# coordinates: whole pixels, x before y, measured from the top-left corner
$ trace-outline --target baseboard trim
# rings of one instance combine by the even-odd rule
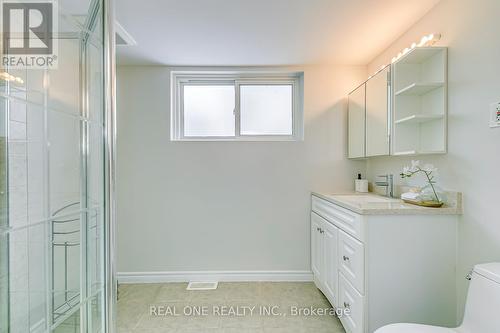
[[[235,282],[247,281],[251,282],[256,281],[270,281],[283,282],[287,281],[292,282],[308,282],[313,281],[313,275],[311,271],[169,271],[167,272],[118,272],[117,275],[118,282],[122,284],[133,283],[162,283],[175,282],[206,281]]]

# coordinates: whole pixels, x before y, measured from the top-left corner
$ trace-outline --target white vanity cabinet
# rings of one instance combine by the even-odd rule
[[[367,214],[357,212],[347,208],[333,197],[313,193],[311,205],[311,239],[312,269],[316,286],[321,290],[335,308],[349,308],[350,314],[340,318],[347,333],[370,333],[387,324],[399,322],[416,322],[442,326],[452,326],[456,324],[456,305],[455,277],[457,214],[435,211],[413,209],[395,199],[388,200],[387,211],[371,211]]]
[[[315,213],[311,213],[311,227],[312,247],[311,251],[312,255],[311,265],[316,284],[321,285],[321,289],[333,306],[338,306],[336,294],[338,296],[338,270],[337,261],[328,259],[332,257],[337,257],[338,243],[338,235],[339,229]]]
[[[327,223],[326,221],[316,214],[312,213],[311,216],[311,269],[315,278],[316,278],[320,284],[324,279],[324,246],[323,235],[321,231],[322,229]]]

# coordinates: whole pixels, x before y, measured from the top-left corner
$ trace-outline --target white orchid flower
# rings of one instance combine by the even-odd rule
[[[433,184],[435,183],[434,179],[436,175],[437,169],[431,164],[425,164],[422,168],[420,165],[420,161],[416,160],[411,160],[411,167],[405,166],[401,175],[402,178],[409,178],[419,173],[424,173],[427,180],[428,186],[432,187],[433,194],[435,198],[435,201],[440,202],[440,198],[438,196]]]
[[[420,161],[416,160],[417,161],[413,160],[411,162],[411,166],[410,171],[414,172],[418,170],[420,166]]]
[[[425,164],[423,168],[423,170],[429,173],[433,173],[437,172],[437,168],[436,168],[431,164]]]

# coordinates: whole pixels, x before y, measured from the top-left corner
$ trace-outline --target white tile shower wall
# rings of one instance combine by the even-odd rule
[[[10,227],[18,228],[10,234],[10,300],[11,332],[26,332],[29,326],[37,332],[45,329],[47,291],[46,270],[48,266],[47,249],[50,239],[46,228],[48,224],[47,220],[56,209],[80,200],[80,146],[79,89],[79,44],[77,40],[64,39],[59,42],[60,51],[65,56],[60,58],[59,68],[48,75],[42,70],[19,71],[12,74],[22,77],[28,92],[18,89],[13,93],[18,100],[11,100],[10,105],[9,136],[9,202],[11,207],[9,219]],[[80,255],[79,246],[69,251],[68,261],[72,264],[69,268],[69,288],[79,291],[80,284]],[[64,290],[64,271],[62,253],[59,249],[55,255],[58,259],[54,268],[57,281],[55,289]],[[100,143],[101,128],[95,130],[94,147]],[[80,229],[80,215],[76,213],[76,229]],[[46,111],[43,106],[46,98],[52,110]],[[48,114],[49,133],[45,133],[45,122]],[[96,158],[93,166],[99,169],[101,160]],[[102,182],[94,185],[96,193],[98,186],[102,188]],[[49,190],[52,201],[48,202],[47,194]],[[77,204],[72,211],[77,211],[81,208]],[[47,189],[47,183],[50,179],[51,188]],[[100,106],[95,108],[97,113],[101,110]],[[46,221],[38,226],[34,223]],[[63,228],[74,228],[74,224]],[[31,103],[25,103],[21,101],[26,99]],[[50,162],[50,170],[45,166]],[[79,242],[79,233],[75,236]]]
[[[25,140],[26,138],[26,123],[24,122],[16,121],[11,119],[10,122],[9,134],[9,138],[12,140]],[[20,103],[13,102],[14,106],[15,105]]]
[[[47,285],[45,277],[48,266],[48,258],[46,249],[48,236],[46,227],[43,223],[29,228],[28,233],[29,245],[28,249],[29,263],[29,274],[28,278],[29,294],[29,304],[30,314],[29,319],[31,329],[35,328],[46,320],[46,309]]]
[[[14,329],[22,331],[27,324],[32,328],[36,327],[45,321],[46,282],[44,278],[47,265],[45,261],[47,241],[46,229],[44,224],[23,228],[26,224],[31,225],[42,220],[44,215],[42,211],[43,207],[41,200],[43,193],[43,162],[42,158],[43,148],[43,108],[19,101],[10,100],[10,128],[14,127],[17,132],[11,134],[9,144],[9,175],[10,199],[9,219],[10,227],[21,228],[10,236],[10,292],[15,295],[10,301],[12,307],[11,314]],[[24,100],[28,98],[27,94],[20,91],[15,94],[17,98]],[[26,82],[31,82],[30,77],[25,77]],[[16,134],[22,132],[23,136]]]
[[[64,304],[65,296],[67,291],[68,299],[74,297],[72,304],[77,304],[80,300],[81,251],[82,247],[80,243],[81,231],[81,215],[79,211],[81,207],[81,176],[80,137],[81,133],[80,128],[81,121],[80,114],[79,93],[80,89],[79,72],[80,68],[79,59],[80,45],[78,40],[74,39],[59,39],[60,53],[59,57],[60,61],[58,70],[48,71],[48,75],[50,83],[48,87],[48,102],[49,111],[47,118],[49,149],[48,156],[48,170],[44,170],[50,181],[48,185],[49,202],[44,203],[50,207],[49,215],[62,214],[72,214],[63,219],[53,219],[59,221],[64,219],[65,223],[55,223],[54,227],[60,232],[77,232],[67,235],[54,235],[54,241],[59,244],[67,242],[75,245],[67,247],[66,256],[64,246],[54,246],[53,274],[55,295],[54,300],[55,309]]]
[[[80,122],[79,118],[56,112],[52,112],[48,118],[50,130],[49,134],[50,146],[50,159],[49,163],[50,167],[49,175],[50,179],[50,205],[53,212],[67,205],[80,202],[80,197]],[[78,204],[72,209],[66,210],[66,213],[80,209]]]
[[[59,45],[58,68],[54,70],[49,70],[50,84],[48,88],[49,96],[48,105],[50,109],[63,111],[70,114],[79,115],[79,94],[74,92],[80,92],[79,66],[80,54],[80,41],[77,39],[59,39]]]
[[[364,174],[364,162],[346,160],[346,96],[351,89],[367,77],[365,67],[331,66],[318,65],[280,69],[304,71],[305,91],[304,101],[305,125],[305,140],[301,142],[170,142],[170,129],[170,71],[168,67],[135,66],[118,68],[118,141],[117,148],[118,180],[118,271],[123,272],[182,271],[206,270],[275,271],[310,271],[309,220],[310,191],[353,190],[353,180],[358,171]]]
[[[26,145],[27,153],[27,165],[28,199],[29,205],[28,214],[28,218],[31,224],[43,220],[47,214],[46,210],[45,193],[46,189],[45,180],[46,168],[44,162],[44,155],[46,152],[46,146],[44,134],[44,111],[42,107],[37,105],[29,105],[28,110],[28,121],[27,125],[28,141]]]
[[[498,78],[500,71],[500,51],[498,21],[500,2],[496,0],[443,0],[369,65],[369,73],[375,71],[400,51],[425,34],[434,33],[442,33],[442,38],[437,45],[449,47],[449,120],[448,135],[449,145],[448,154],[443,156],[419,156],[418,159],[435,164],[439,169],[439,182],[443,188],[464,192],[464,213],[459,224],[457,285],[458,295],[458,319],[462,316],[468,285],[464,277],[474,264],[491,261],[500,261],[500,227],[498,213],[498,193],[500,186],[500,179],[497,174],[500,169],[500,130],[488,128],[489,116],[488,112],[489,104],[500,99],[500,82]],[[404,165],[409,163],[412,158],[390,157],[370,159],[368,163],[369,179],[373,181],[376,175],[389,172],[398,175]]]
[[[50,151],[49,169],[50,185],[50,205],[52,212],[69,204],[80,202],[80,139],[79,96],[78,92],[80,88],[79,73],[79,60],[80,44],[78,39],[63,39],[58,42],[64,46],[61,50],[59,68],[55,70],[49,71],[50,83],[48,90],[49,97],[48,102],[49,108],[58,112],[51,112],[48,116]],[[72,211],[79,210],[78,205]],[[60,70],[65,67],[64,71]]]
[[[8,278],[3,271],[0,275],[0,300],[2,301],[0,305],[0,333],[8,333],[7,329],[8,315]],[[3,255],[0,259],[0,264],[4,264],[3,259]],[[6,266],[1,266],[4,267]]]
[[[27,213],[28,209],[27,192],[27,159],[26,150],[22,151],[16,151],[17,154],[13,154],[9,149],[8,161],[9,207],[9,226],[15,228],[22,228],[17,231],[11,232],[9,236],[9,295],[11,326],[11,330],[20,332],[29,331],[29,269],[28,250],[29,246],[28,229],[22,227],[27,224]],[[9,137],[8,144],[16,143],[25,143],[27,139],[26,110],[26,104],[14,101],[9,101]],[[22,99],[22,96],[16,96]]]
[[[9,100],[9,138],[8,142],[9,150],[9,225],[17,230],[9,235],[9,272],[10,311],[11,329],[14,333],[28,331],[28,326],[33,330],[45,328],[47,291],[46,274],[47,262],[46,262],[48,238],[46,224],[34,225],[46,218],[47,214],[45,210],[43,198],[44,194],[44,164],[43,155],[45,151],[44,142],[44,112],[43,107],[25,101],[38,103],[43,102],[43,95],[40,90],[33,92],[26,92],[16,87],[11,87],[11,96],[17,98]],[[42,87],[43,71],[30,71],[30,76],[20,70],[16,75],[23,77],[29,90],[32,86]]]

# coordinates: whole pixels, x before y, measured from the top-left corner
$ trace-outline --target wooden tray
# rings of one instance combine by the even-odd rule
[[[424,207],[438,208],[442,207],[444,203],[442,202],[428,201],[424,201],[418,202],[420,201],[415,201],[403,199],[403,201],[407,203]]]

